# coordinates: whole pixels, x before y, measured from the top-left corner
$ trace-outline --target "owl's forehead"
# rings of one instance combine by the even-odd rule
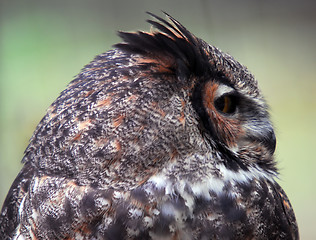
[[[215,77],[214,81],[215,80],[220,84],[224,84],[229,85],[238,91],[246,95],[256,98],[260,97],[261,93],[258,85],[258,81],[255,79],[254,75],[250,73],[246,66],[242,64],[229,54],[223,52],[215,46],[208,44],[202,40],[200,40],[206,51],[205,51],[208,56],[210,68],[210,71],[216,73],[215,76],[223,76],[221,77]]]

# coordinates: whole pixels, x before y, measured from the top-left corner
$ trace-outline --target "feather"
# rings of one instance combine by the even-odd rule
[[[147,12],[150,16],[154,17],[158,21],[152,20],[146,20],[158,30],[151,33],[138,31],[139,32],[119,32],[118,34],[124,42],[116,44],[113,46],[129,53],[144,55],[148,57],[155,58],[171,57],[176,65],[172,67],[179,78],[188,77],[191,75],[201,76],[206,74],[210,68],[208,57],[205,52],[201,43],[202,41],[197,38],[176,20],[166,13],[165,14],[169,20],[169,22],[151,13]]]

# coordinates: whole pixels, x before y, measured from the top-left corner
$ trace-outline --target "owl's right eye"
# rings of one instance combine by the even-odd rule
[[[231,94],[225,94],[221,96],[214,101],[214,105],[217,110],[225,114],[232,114],[236,112],[238,103],[238,99],[235,95]]]

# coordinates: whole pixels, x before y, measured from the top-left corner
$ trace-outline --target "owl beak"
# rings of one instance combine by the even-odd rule
[[[239,148],[244,148],[250,145],[252,145],[253,142],[259,143],[262,145],[261,146],[265,147],[268,152],[272,155],[274,154],[276,146],[276,138],[272,127],[267,129],[266,130],[266,127],[263,135],[255,135],[257,136],[249,135],[244,138],[238,139],[237,146],[238,144]]]

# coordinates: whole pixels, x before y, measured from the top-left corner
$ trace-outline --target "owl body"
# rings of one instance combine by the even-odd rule
[[[4,239],[250,239],[298,239],[298,231],[293,210],[284,192],[274,179],[277,175],[274,159],[275,138],[265,102],[257,86],[257,82],[247,69],[227,54],[195,37],[178,22],[168,15],[169,22],[154,15],[157,21],[147,20],[159,30],[152,32],[120,33],[124,42],[116,45],[114,49],[98,56],[80,72],[49,108],[35,131],[25,152],[23,160],[24,166],[12,186],[4,203],[0,219],[0,232]]]

